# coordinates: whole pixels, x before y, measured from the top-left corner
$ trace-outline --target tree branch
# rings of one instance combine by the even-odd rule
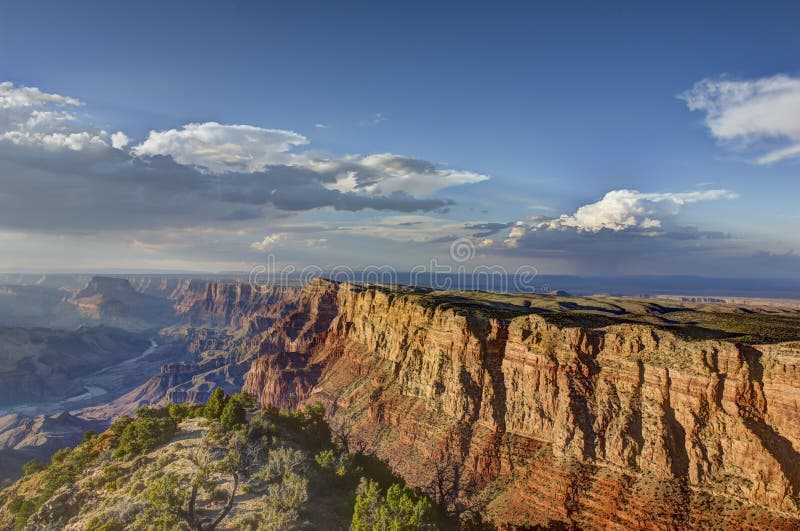
[[[225,506],[222,511],[214,521],[207,527],[207,531],[213,531],[231,510],[233,505],[234,499],[237,489],[239,480],[239,476],[237,472],[233,472],[234,483],[228,500]]]

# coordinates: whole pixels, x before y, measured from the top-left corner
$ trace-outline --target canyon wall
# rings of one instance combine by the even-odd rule
[[[411,484],[425,488],[454,512],[478,512],[501,524],[559,524],[606,528],[744,526],[793,528],[797,524],[800,481],[800,345],[783,344],[753,347],[718,341],[686,341],[653,326],[625,324],[593,329],[558,327],[537,314],[500,318],[486,312],[424,304],[416,294],[319,282],[309,285],[291,318],[259,334],[262,355],[252,363],[244,389],[260,397],[263,405],[291,406],[319,401],[325,405],[335,432],[384,459]]]

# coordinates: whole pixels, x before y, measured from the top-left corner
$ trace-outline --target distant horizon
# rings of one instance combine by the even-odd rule
[[[222,276],[238,276],[247,277],[250,273],[245,270],[216,271],[212,270],[166,270],[130,269],[83,269],[79,270],[0,270],[0,275],[86,275],[99,276],[130,275],[151,275],[176,276],[199,275]],[[700,274],[629,274],[605,275],[546,273],[539,273],[538,277],[554,277],[592,279],[661,278],[676,278],[722,280],[726,281],[741,280],[760,280],[774,282],[788,281],[793,282],[800,282],[800,275],[796,277],[789,276],[783,277],[759,276],[716,276]],[[397,274],[410,274],[409,270],[398,269]],[[367,270],[367,268],[354,268],[353,271],[358,272]],[[442,275],[454,275],[457,273],[438,273]],[[322,272],[327,272],[333,269],[329,269]]]
[[[41,277],[101,277],[123,278],[132,277],[145,277],[187,279],[197,278],[221,281],[248,282],[258,285],[280,285],[280,280],[287,281],[292,285],[302,284],[314,278],[322,278],[328,280],[353,282],[357,284],[378,284],[430,288],[446,290],[482,291],[514,293],[546,294],[555,291],[565,291],[575,296],[606,295],[632,297],[680,296],[695,297],[800,300],[800,278],[716,277],[708,277],[696,275],[641,275],[593,276],[541,274],[525,279],[521,289],[516,289],[511,274],[501,282],[498,276],[493,280],[479,275],[474,277],[445,273],[431,275],[425,274],[414,276],[409,272],[397,271],[394,277],[382,279],[390,282],[381,282],[379,277],[366,277],[358,270],[352,271],[353,277],[327,278],[324,271],[312,277],[303,278],[299,275],[290,275],[283,279],[276,275],[259,277],[257,281],[247,272],[182,272],[108,271],[61,272],[0,272],[0,286],[8,285],[3,277],[18,276],[27,278],[28,283],[33,283]],[[507,289],[493,289],[500,286]]]

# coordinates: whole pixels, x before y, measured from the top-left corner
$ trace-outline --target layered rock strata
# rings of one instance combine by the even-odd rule
[[[435,491],[445,481],[458,496],[439,500],[457,511],[476,510],[500,524],[561,524],[622,529],[638,526],[687,527],[764,525],[789,528],[799,524],[800,466],[800,346],[793,344],[750,346],[718,341],[686,341],[665,330],[642,324],[620,324],[598,329],[556,326],[540,315],[511,315],[427,304],[416,294],[317,282],[302,292],[297,314],[260,334],[263,355],[253,362],[243,388],[260,397],[263,405],[289,406],[319,401],[325,405],[335,430],[383,459],[412,484]]]

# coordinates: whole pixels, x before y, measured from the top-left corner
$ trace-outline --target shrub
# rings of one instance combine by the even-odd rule
[[[102,465],[101,469],[103,485],[107,490],[115,490],[117,487],[117,480],[121,478],[122,474],[122,471],[118,465],[112,462],[107,462]]]
[[[299,418],[301,427],[305,440],[304,442],[314,447],[321,448],[330,445],[331,441],[331,430],[325,418],[325,409],[321,404],[317,403],[312,405],[307,406],[296,414]]]
[[[369,480],[362,480],[362,484],[359,488],[359,493],[356,499],[351,527],[352,531],[399,531],[409,529],[435,529],[431,516],[433,506],[427,497],[415,495],[411,489],[394,484],[389,487],[384,497],[377,482]]]
[[[29,518],[38,510],[39,506],[37,503],[32,500],[23,500],[21,503],[13,513],[15,517],[14,520],[14,527],[16,530],[20,530],[24,528]]]
[[[59,450],[52,455],[49,466],[42,469],[43,477],[36,496],[31,495],[27,498],[19,501],[13,500],[9,509],[15,516],[14,529],[23,529],[29,517],[37,511],[61,486],[74,481],[95,461],[99,453],[91,443],[85,442],[78,445],[75,449],[65,448]]]
[[[316,462],[323,470],[340,478],[346,478],[360,475],[363,471],[360,467],[355,464],[355,455],[346,452],[338,453],[331,449],[319,452],[315,457]]]
[[[45,469],[45,465],[44,465],[37,460],[33,459],[23,464],[23,472],[25,476],[28,476]]]
[[[320,452],[315,455],[315,460],[322,469],[329,471],[333,470],[335,466],[336,462],[336,457],[334,451],[329,449]]]
[[[147,406],[144,406],[137,409],[135,413],[135,417],[138,421],[140,419],[153,418],[164,418],[169,416],[168,408]]]
[[[300,473],[304,471],[306,459],[302,451],[286,447],[280,447],[270,451],[266,463],[253,477],[269,483],[279,480],[287,476],[291,473]]]
[[[304,477],[294,472],[290,472],[284,476],[281,482],[270,485],[267,492],[268,503],[281,512],[298,511],[308,500],[308,480]]]
[[[253,395],[249,393],[245,392],[241,392],[234,395],[239,400],[246,411],[251,412],[258,411],[259,407],[258,399]]]
[[[121,436],[125,429],[133,420],[129,415],[123,415],[112,422],[109,429],[117,436]]]
[[[126,426],[120,437],[118,446],[113,456],[117,458],[124,458],[139,455],[167,442],[173,438],[177,429],[177,424],[175,420],[169,417],[163,418],[154,418],[146,416],[142,418],[138,418]]]
[[[254,415],[248,424],[247,433],[248,438],[253,439],[259,439],[270,436],[275,434],[277,430],[276,426],[273,422],[262,415]]]
[[[256,531],[279,531],[296,528],[299,520],[299,511],[308,500],[308,480],[298,474],[290,472],[278,483],[270,485],[268,492],[259,504],[257,512],[241,515],[234,521],[234,528],[243,530]]]
[[[125,524],[112,519],[103,520],[98,517],[94,517],[86,524],[86,531],[124,531],[126,528]]]
[[[168,407],[168,413],[171,418],[177,422],[180,422],[186,419],[191,417],[194,409],[194,407],[186,404],[170,404]]]

